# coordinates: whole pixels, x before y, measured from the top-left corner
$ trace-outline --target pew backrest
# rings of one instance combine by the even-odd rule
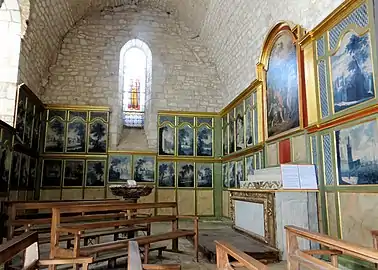
[[[230,244],[224,241],[215,241],[216,247],[216,255],[217,269],[224,270],[228,270],[235,269],[232,267],[238,267],[250,270],[267,270],[268,267],[250,256],[239,250]],[[229,256],[230,256],[237,260],[237,263],[233,263],[229,261]]]
[[[286,239],[288,258],[287,256],[288,270],[295,269],[299,265],[303,265],[310,269],[339,269],[337,260],[332,260],[331,264],[316,258],[310,255],[320,255],[324,254],[337,256],[340,255],[346,255],[373,263],[378,263],[378,251],[372,248],[365,247],[355,244],[333,237],[294,226],[285,226],[286,234]],[[300,250],[298,242],[298,238],[301,238],[315,242],[329,249],[317,250]]]

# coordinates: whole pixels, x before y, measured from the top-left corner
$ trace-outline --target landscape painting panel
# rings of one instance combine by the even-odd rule
[[[159,155],[174,155],[175,153],[175,131],[173,127],[167,125],[159,128]]]
[[[25,127],[26,107],[26,98],[25,93],[24,91],[20,89],[17,107],[16,126],[16,135],[17,139],[23,143],[23,138]]]
[[[244,120],[243,113],[242,109],[238,108],[238,111],[236,119],[236,149],[237,151],[242,149],[245,147],[244,142]]]
[[[229,188],[229,179],[228,170],[229,166],[228,163],[223,163],[222,166],[222,177],[223,187],[225,188]]]
[[[9,183],[10,169],[11,163],[12,153],[10,149],[9,144],[5,144],[1,142],[0,143],[0,193],[7,192],[8,190]]]
[[[134,156],[134,180],[137,182],[154,182],[155,180],[155,157],[151,156]]]
[[[246,136],[246,142],[247,146],[253,145],[253,138],[252,121],[252,116],[253,114],[251,108],[248,107],[246,110],[245,118]]]
[[[197,142],[197,156],[212,156],[213,154],[213,138],[212,129],[205,125],[198,127]]]
[[[253,178],[255,168],[254,163],[254,156],[252,155],[253,156],[246,157],[245,162],[245,169],[246,181],[252,181],[252,176]]]
[[[42,186],[45,187],[60,187],[61,183],[62,169],[62,160],[44,160],[43,173]]]
[[[375,97],[375,91],[373,73],[373,69],[371,53],[371,48],[370,35],[368,33],[361,37],[349,31],[342,39],[340,47],[337,53],[331,57],[333,94],[334,98],[334,111],[338,112],[345,109],[366,101]]]
[[[90,124],[89,129],[89,139],[88,152],[95,153],[105,153],[107,148],[107,134],[108,130],[107,128],[107,124],[99,120],[95,120],[94,122]]]
[[[178,183],[178,187],[194,187],[194,163],[178,163],[177,165]]]
[[[89,187],[101,187],[105,185],[105,178],[104,180],[105,172],[105,161],[88,161],[87,163],[87,167],[86,186]]]
[[[53,119],[47,124],[47,128],[45,142],[45,152],[63,152],[64,140],[64,134],[65,130],[63,121],[57,119]]]
[[[270,56],[267,74],[267,123],[268,135],[269,137],[274,136],[297,127],[299,127],[299,92],[298,75],[297,54],[295,45],[292,38],[291,33],[286,32],[278,38],[273,46]]]
[[[236,186],[236,165],[234,161],[233,161],[229,163],[228,174],[228,180],[229,188],[235,188]]]
[[[359,185],[378,184],[378,146],[377,142],[378,134],[378,130],[376,120],[364,123],[352,127],[339,130],[335,132],[336,141],[337,161],[339,181],[339,185]]]
[[[243,160],[236,162],[236,182],[235,186],[236,188],[240,188],[240,182],[243,181],[244,181],[244,165]]]
[[[67,152],[85,152],[85,144],[86,128],[86,124],[80,120],[76,120],[68,124],[67,139]]]
[[[212,187],[213,183],[213,164],[209,163],[198,163],[196,164],[197,170],[197,187],[210,188]]]
[[[191,156],[194,154],[194,132],[193,128],[187,125],[184,126],[179,128],[178,133],[178,155]]]
[[[69,187],[82,187],[84,178],[84,160],[68,160],[67,162],[66,160],[65,168],[63,185]]]
[[[131,180],[131,174],[132,156],[130,155],[121,155],[117,156],[110,156],[109,159],[109,169],[108,176],[109,182],[126,182],[127,180]]]
[[[173,162],[159,162],[158,167],[158,175],[159,173],[158,179],[158,183],[160,187],[175,187],[175,167]]]
[[[24,154],[21,154],[20,174],[19,187],[21,190],[25,190],[27,188],[27,184],[29,176],[29,171],[30,157]]]
[[[223,127],[223,155],[227,155],[228,153],[228,124],[225,124]]]
[[[37,166],[38,164],[37,159],[33,158],[30,158],[29,174],[28,187],[27,189],[30,190],[34,190],[37,180]]]
[[[231,153],[235,152],[235,123],[230,113],[229,117],[230,121],[229,128],[229,153]]]
[[[10,189],[13,190],[17,190],[18,188],[19,179],[20,175],[21,153],[13,151],[12,156],[11,172],[10,183]]]

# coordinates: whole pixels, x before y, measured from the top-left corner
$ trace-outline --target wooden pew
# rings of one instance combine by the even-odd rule
[[[338,269],[338,263],[337,256],[342,255],[346,255],[350,256],[373,263],[378,263],[378,251],[374,249],[361,246],[326,235],[304,229],[294,226],[285,226],[286,233],[287,257],[287,269],[290,270],[294,269],[299,270],[301,265],[308,267],[305,269],[324,269],[329,270]],[[318,243],[323,246],[330,249],[318,250],[300,250],[298,243],[298,238],[303,238]],[[312,255],[331,255],[331,264],[325,261],[313,257]]]
[[[127,269],[138,270],[180,270],[181,268],[180,264],[166,264],[162,265],[144,264],[142,265],[138,242],[134,241],[129,241],[128,248],[128,265]]]
[[[143,236],[134,238],[144,249],[144,262],[148,263],[148,255],[150,250],[150,244],[172,239],[172,251],[178,251],[178,238],[183,237],[194,236],[195,257],[198,262],[198,218],[194,216],[178,216],[176,202],[165,202],[163,203],[132,203],[120,205],[83,205],[56,207],[52,209],[52,216],[50,250],[50,258],[61,257],[74,257],[85,256],[82,254],[94,254],[128,248],[128,243],[131,239],[127,239],[93,245],[80,248],[80,236],[90,230],[121,226],[132,226],[146,224],[150,226],[151,223],[158,222],[172,222],[172,231],[160,234]],[[117,210],[130,211],[137,211],[143,209],[156,209],[159,208],[172,208],[172,215],[156,216],[141,218],[133,218],[125,220],[111,221],[104,221],[87,223],[71,224],[61,224],[61,213],[74,213],[81,212],[90,213],[94,211],[102,211],[106,210],[113,211]],[[74,246],[73,250],[64,249],[58,246],[61,233],[68,233],[74,235]],[[178,218],[190,218],[194,220],[194,230],[178,230]]]
[[[40,260],[39,255],[38,235],[37,232],[27,232],[10,240],[0,246],[0,265],[8,263],[21,252],[23,253],[22,264],[22,269],[38,269],[43,266],[53,266],[67,264],[83,264],[82,270],[87,270],[89,265],[89,264],[93,262],[93,258],[87,257],[76,258],[62,259],[56,259]]]
[[[226,270],[232,270],[236,267],[251,270],[266,270],[269,268],[257,260],[244,253],[225,241],[215,241],[216,247],[216,255],[217,269]],[[229,262],[229,255],[238,261],[236,262]]]

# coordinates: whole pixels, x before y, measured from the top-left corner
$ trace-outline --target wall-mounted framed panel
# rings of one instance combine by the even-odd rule
[[[10,183],[10,176],[12,161],[12,142],[14,133],[14,129],[10,126],[4,122],[0,121],[0,192],[1,196],[7,196]]]
[[[106,181],[106,159],[91,159],[86,161],[86,168],[85,183],[85,187],[88,188],[94,188],[105,187]]]
[[[120,154],[116,153],[118,154],[109,154],[108,163],[108,182],[110,183],[125,182],[132,179],[132,167],[133,163],[132,159],[132,155],[126,154]]]

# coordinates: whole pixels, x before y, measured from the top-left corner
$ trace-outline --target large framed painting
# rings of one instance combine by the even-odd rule
[[[196,164],[197,176],[197,187],[202,188],[212,188],[213,184],[213,164],[211,163],[198,163]]]
[[[365,185],[378,184],[378,128],[376,118],[374,120],[362,123],[351,127],[345,128],[335,131],[336,150],[337,162],[337,170],[338,180],[340,185]]]
[[[50,159],[45,159],[43,162],[43,170],[42,183],[42,187],[60,187],[61,185],[63,161],[54,159],[48,160]]]
[[[159,155],[175,155],[175,128],[169,125],[166,125],[159,128]]]
[[[375,93],[372,58],[371,49],[370,32],[360,36],[353,31],[350,31],[342,36],[337,52],[331,57],[331,67],[334,107],[334,112],[336,113],[374,98]]]
[[[263,59],[266,72],[265,96],[266,108],[266,126],[268,138],[280,136],[300,127],[301,120],[300,99],[299,69],[298,66],[299,60],[295,35],[290,29],[290,27],[285,25],[277,25],[269,35],[267,40],[265,59]]]
[[[108,180],[110,182],[125,182],[132,179],[131,174],[132,176],[132,156],[130,155],[110,155],[109,157]]]
[[[177,165],[178,186],[179,187],[188,187],[193,188],[194,186],[194,163],[179,162]]]
[[[137,182],[154,182],[155,180],[155,169],[156,165],[155,158],[154,156],[134,156],[134,180]]]
[[[86,124],[83,120],[79,119],[75,119],[67,124],[67,135],[66,150],[67,152],[80,153],[84,153],[86,150],[86,136],[87,126]]]
[[[184,125],[178,128],[178,141],[177,145],[178,149],[178,155],[185,156],[193,156],[194,154],[194,128],[189,125]]]
[[[159,187],[175,187],[175,163],[173,162],[159,162],[158,165],[158,183]]]
[[[65,160],[64,172],[63,185],[65,187],[81,187],[83,186],[84,174],[84,167],[85,161],[83,160]]]
[[[108,130],[108,125],[100,119],[96,119],[90,123],[89,126],[89,130],[88,134],[89,138],[88,142],[88,152],[91,153],[105,153],[107,152]]]
[[[104,187],[105,185],[105,179],[106,161],[102,160],[90,160],[92,161],[87,161],[86,168],[86,187]]]

